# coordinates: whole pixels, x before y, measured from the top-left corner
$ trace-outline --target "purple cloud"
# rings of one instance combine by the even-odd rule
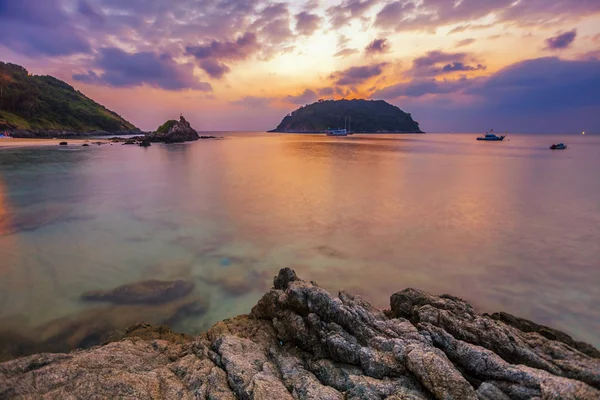
[[[217,79],[221,79],[226,73],[230,72],[230,68],[226,65],[215,60],[211,59],[204,59],[199,62],[199,67],[205,71],[210,77]]]
[[[464,89],[472,85],[473,80],[461,79],[454,81],[449,81],[447,80],[441,81],[430,79],[425,80],[415,80],[397,84],[375,91],[371,96],[371,98],[388,100],[400,97],[418,97],[430,94],[440,94],[453,93]]]
[[[149,52],[129,53],[117,48],[102,48],[94,60],[94,67],[103,71],[100,75],[93,71],[84,74],[73,75],[73,79],[86,83],[104,85],[116,87],[131,87],[145,84],[167,90],[195,89],[202,91],[212,91],[211,84],[204,82],[199,82],[193,75],[193,66],[189,64],[177,64],[169,54],[157,54]]]
[[[327,8],[327,13],[330,18],[330,22],[335,29],[348,25],[353,19],[364,18],[364,14],[377,4],[378,0],[344,0],[341,4]]]
[[[370,43],[366,46],[365,51],[367,55],[381,54],[389,51],[389,46],[387,42],[387,39],[375,39]]]
[[[546,42],[546,48],[552,50],[559,50],[567,48],[573,43],[577,35],[577,32],[574,28],[574,30],[560,34],[556,36],[546,39],[545,44]]]
[[[458,53],[450,53],[437,50],[426,53],[424,56],[414,59],[412,68],[408,71],[408,75],[416,77],[426,77],[459,71],[473,71],[487,68],[483,65],[479,64],[473,66],[466,64],[467,61],[473,61],[473,58],[467,53],[462,52]]]
[[[0,44],[16,52],[32,56],[43,55],[54,56],[69,55],[79,53],[87,53],[91,51],[89,40],[85,37],[85,32],[76,26],[76,19],[69,15],[60,0],[47,0],[43,1],[29,0],[0,0]]]
[[[372,65],[351,67],[345,70],[336,72],[337,73],[332,74],[332,78],[337,79],[336,84],[342,86],[347,86],[359,84],[364,82],[371,78],[381,75],[387,63],[380,63]]]
[[[317,93],[312,90],[308,89],[306,89],[302,94],[295,96],[288,95],[286,98],[287,101],[294,104],[300,105],[312,103],[318,99],[318,97]]]
[[[306,12],[302,12],[296,15],[296,31],[301,35],[310,36],[320,27],[321,23],[321,18],[317,15]]]
[[[258,50],[259,46],[256,35],[249,32],[237,38],[235,41],[220,41],[214,40],[205,45],[193,46],[186,46],[186,54],[194,56],[194,57],[199,60],[211,58],[226,60],[240,60],[245,59]]]
[[[477,64],[477,66],[473,66],[467,65],[461,62],[456,62],[449,64],[445,65],[442,69],[442,72],[446,72],[467,71],[484,70],[487,68],[481,64]]]

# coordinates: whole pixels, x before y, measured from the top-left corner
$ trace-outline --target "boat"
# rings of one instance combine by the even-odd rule
[[[328,129],[326,135],[329,136],[347,136],[352,134],[349,132],[350,122],[350,117],[345,117],[345,127],[344,129],[339,128],[337,129]],[[347,126],[348,129],[346,129]]]
[[[560,143],[558,144],[554,144],[551,146],[550,147],[551,150],[562,150],[567,149],[567,147],[564,143]]]
[[[10,133],[6,131],[7,132],[1,133],[0,131],[0,139],[12,139],[12,136],[10,136]]]
[[[482,141],[503,141],[506,136],[498,136],[495,134],[493,129],[489,131],[484,135],[479,137],[478,136],[477,140]]]
[[[331,129],[327,131],[326,135],[329,136],[347,136],[348,134],[347,130],[345,129]]]

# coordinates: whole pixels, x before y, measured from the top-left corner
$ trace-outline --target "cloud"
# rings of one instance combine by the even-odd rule
[[[301,35],[310,36],[320,27],[321,23],[321,17],[315,14],[312,14],[308,12],[301,12],[295,16],[296,18],[296,31]]]
[[[296,96],[288,95],[286,98],[287,101],[294,104],[300,105],[312,103],[318,99],[318,96],[316,92],[312,90],[308,89],[307,89],[301,94]]]
[[[205,71],[211,78],[221,79],[226,73],[230,72],[230,68],[226,65],[215,60],[211,59],[204,59],[199,62],[199,67]]]
[[[387,39],[375,39],[370,43],[366,46],[365,51],[367,55],[381,54],[389,51],[389,46],[387,42]]]
[[[468,39],[459,40],[461,41],[457,42],[455,46],[456,48],[461,47],[467,46],[476,42],[477,40],[473,38],[466,38]]]
[[[418,2],[413,1],[409,2],[401,0],[389,3],[378,13],[375,19],[375,26],[384,29],[394,29],[398,31],[425,30],[432,31],[439,27],[454,24],[463,24],[450,31],[454,33],[478,27],[468,23],[489,16],[494,16],[496,23],[514,23],[526,27],[555,24],[600,12],[600,2],[596,1],[548,0],[529,0],[525,1],[503,0],[463,0],[458,2],[446,0],[425,0]]]
[[[566,32],[550,38],[546,39],[545,44],[546,42],[546,48],[552,50],[559,50],[567,48],[573,43],[577,35],[577,32],[574,28],[574,30]]]
[[[253,33],[248,32],[233,41],[222,41],[214,40],[205,45],[193,46],[186,46],[186,54],[194,56],[195,58],[199,60],[210,58],[222,60],[242,60],[247,58],[256,51],[258,50],[259,46],[256,35]]]
[[[250,96],[246,96],[236,101],[232,101],[231,104],[238,106],[249,108],[254,108],[259,109],[269,107],[273,100],[273,99],[268,97]]]
[[[0,0],[0,44],[16,52],[32,56],[44,55],[49,56],[60,56],[81,53],[89,53],[91,49],[90,42],[83,30],[78,27],[76,18],[68,14],[61,1],[57,0],[47,0],[43,1],[33,0]]]
[[[345,70],[336,72],[332,74],[332,78],[337,79],[336,84],[342,86],[346,86],[360,84],[371,78],[381,75],[383,71],[383,68],[388,64],[384,62],[372,65],[351,67]]]
[[[467,65],[461,62],[456,62],[449,64],[445,65],[442,69],[443,72],[469,71],[481,70],[485,70],[487,68],[486,67],[480,64],[478,64],[474,66]]]
[[[485,65],[477,64],[474,66],[468,65],[466,61],[472,61],[475,59],[467,53],[462,52],[456,53],[450,53],[437,50],[435,51],[431,51],[420,57],[414,58],[412,68],[407,72],[409,76],[420,77],[426,77],[459,71],[471,71],[485,69]]]
[[[330,18],[331,25],[336,29],[349,25],[354,19],[359,19],[364,18],[364,14],[377,4],[379,0],[344,0],[341,4],[328,8],[327,13]]]
[[[129,87],[147,85],[167,90],[195,89],[202,91],[213,91],[209,83],[198,81],[193,75],[193,66],[189,64],[177,64],[169,54],[157,54],[149,52],[129,53],[115,47],[100,49],[94,61],[94,68],[103,70],[102,74],[98,74],[92,70],[84,74],[73,75],[73,79],[84,83],[104,85],[116,87]]]
[[[317,92],[319,95],[320,96],[333,96],[335,92],[334,88],[330,87],[326,87],[318,90]]]
[[[338,52],[334,54],[334,57],[340,57],[344,58],[354,54],[359,53],[359,52],[357,49],[345,48],[338,51]]]
[[[563,60],[556,57],[547,57],[517,62],[487,77],[454,80],[419,80],[393,85],[379,90],[372,94],[371,98],[398,101],[415,115],[432,115],[436,118],[423,119],[425,129],[436,130],[473,131],[475,127],[489,128],[490,124],[511,131],[527,132],[542,131],[548,133],[600,129],[600,121],[597,117],[600,99],[597,95],[600,85],[600,59],[578,60]]]
[[[473,84],[473,80],[468,80],[464,78],[459,80],[451,81],[446,80],[440,81],[432,79],[416,80],[408,82],[400,83],[375,91],[371,96],[371,98],[388,100],[400,97],[418,97],[430,94],[442,94],[453,93],[466,88]]]

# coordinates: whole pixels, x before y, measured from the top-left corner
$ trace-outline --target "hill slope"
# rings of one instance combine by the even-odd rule
[[[343,128],[345,117],[351,117],[350,130],[354,132],[383,132],[406,133],[422,133],[417,122],[412,119],[411,115],[384,101],[356,100],[332,100],[322,101],[301,107],[284,118],[277,128],[272,132],[322,132],[330,128]]]
[[[93,131],[120,132],[137,131],[136,127],[118,115],[90,99],[66,83],[50,76],[31,76],[26,69],[17,65],[0,62],[0,130],[58,131],[88,132]]]

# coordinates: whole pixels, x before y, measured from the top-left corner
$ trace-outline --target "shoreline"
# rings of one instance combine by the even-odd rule
[[[21,148],[32,147],[38,147],[59,146],[59,143],[66,141],[70,144],[73,142],[81,145],[87,141],[91,142],[95,140],[88,138],[71,138],[67,139],[53,138],[11,138],[9,139],[5,138],[0,140],[0,150],[7,149]],[[104,141],[107,139],[96,140],[99,141]]]
[[[20,396],[87,397],[91,394],[112,399],[133,393],[142,398],[173,398],[336,399],[456,399],[559,398],[600,399],[600,352],[590,345],[576,341],[562,332],[505,313],[479,314],[465,301],[450,295],[435,296],[415,289],[407,289],[394,293],[390,299],[390,309],[379,310],[361,298],[342,291],[336,298],[315,283],[300,280],[290,268],[284,268],[274,279],[273,286],[258,302],[249,314],[221,321],[204,333],[194,337],[173,332],[166,326],[154,326],[142,322],[130,327],[123,335],[91,348],[60,354],[42,353],[0,363],[0,398]]]

